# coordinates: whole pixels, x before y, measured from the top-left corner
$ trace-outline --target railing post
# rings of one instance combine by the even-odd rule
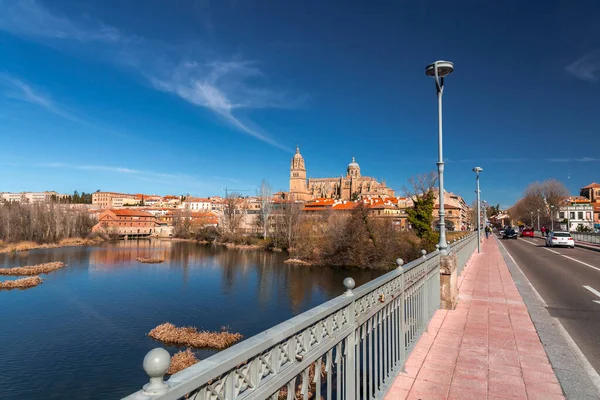
[[[355,311],[355,299],[353,298],[348,308],[348,318],[350,325],[354,327],[354,329],[350,335],[346,338],[346,354],[344,372],[346,376],[345,383],[345,399],[350,400],[354,400],[356,395],[356,370],[356,330],[359,328],[356,326]],[[351,277],[346,277],[343,282],[346,289],[345,296],[355,296],[352,290],[355,286],[355,282]],[[338,375],[337,380],[342,379]],[[315,372],[320,374],[320,371]]]
[[[402,372],[406,372],[405,366],[406,358],[406,321],[405,298],[405,277],[403,267],[404,262],[401,258],[397,258],[396,262],[400,271],[401,277],[400,281],[401,283],[400,299],[399,316],[399,331],[398,333],[400,337],[399,345],[400,365],[401,365],[400,370]]]
[[[168,384],[164,382],[164,377],[170,365],[171,357],[168,351],[162,348],[155,348],[147,353],[143,361],[143,368],[144,370],[150,378],[148,383],[142,387],[145,394],[152,396],[163,394],[167,392],[168,388]]]

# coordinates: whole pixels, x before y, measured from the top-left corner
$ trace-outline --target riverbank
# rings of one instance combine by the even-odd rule
[[[60,240],[58,243],[47,243],[41,244],[29,241],[25,241],[5,244],[0,241],[0,253],[7,253],[27,251],[37,249],[44,249],[77,246],[88,246],[100,244],[109,240],[99,236],[92,238],[68,238]]]

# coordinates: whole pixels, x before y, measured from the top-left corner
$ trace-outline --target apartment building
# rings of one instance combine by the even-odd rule
[[[129,194],[110,192],[96,192],[92,194],[92,204],[97,205],[101,208],[107,208],[120,207],[128,205],[133,205],[140,204],[140,200],[135,197],[137,196],[133,194]]]
[[[188,210],[193,211],[205,212],[212,211],[212,203],[210,199],[206,198],[189,197],[184,200],[179,207],[180,208]]]
[[[52,200],[60,200],[69,196],[70,195],[64,194],[60,194],[54,191],[47,191],[43,192],[26,192],[14,193],[4,192],[0,194],[0,198],[6,202],[25,203],[31,204],[40,203],[46,203]]]

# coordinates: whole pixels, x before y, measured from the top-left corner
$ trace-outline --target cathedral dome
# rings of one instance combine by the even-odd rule
[[[348,166],[349,170],[351,168],[360,168],[358,162],[357,164],[354,157],[352,157],[352,161]]]
[[[296,147],[296,152],[293,157],[293,159],[301,159],[303,158],[301,154],[300,155],[299,146]]]

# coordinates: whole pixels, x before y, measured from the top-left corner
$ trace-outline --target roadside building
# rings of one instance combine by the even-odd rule
[[[594,182],[580,189],[580,196],[589,199],[593,207],[594,219],[594,228],[596,229],[600,228],[600,184]]]
[[[556,216],[561,223],[561,228],[569,231],[586,230],[590,231],[594,229],[594,207],[588,198],[580,196],[573,196],[569,198],[560,206]]]

